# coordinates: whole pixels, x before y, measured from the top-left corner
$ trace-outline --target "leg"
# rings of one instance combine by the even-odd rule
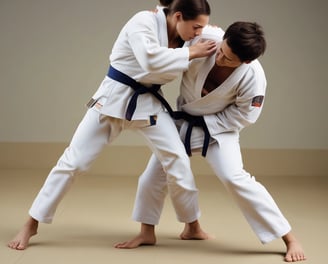
[[[198,203],[198,191],[196,187],[190,165],[189,157],[187,155],[183,144],[180,139],[178,132],[174,123],[169,115],[162,111],[158,116],[156,125],[140,129],[141,133],[146,139],[157,158],[160,162],[167,177],[167,181],[168,191],[174,207],[177,213],[177,217],[180,222],[189,223],[195,221],[199,218],[200,214]]]
[[[34,202],[29,212],[32,217],[40,222],[51,223],[58,205],[75,180],[76,176],[88,170],[93,161],[95,160],[106,144],[109,144],[109,136],[111,133],[111,119],[108,117],[102,116],[96,111],[92,109],[89,109],[77,129],[72,139],[70,144],[65,150],[63,154],[58,161],[55,167],[52,169]]]
[[[154,154],[151,157],[145,170],[139,178],[133,212],[132,216],[133,220],[150,225],[158,225],[161,213],[164,205],[164,201],[167,194],[167,183],[166,174],[163,169],[161,164],[158,160]]]
[[[238,136],[229,135],[219,144],[214,144],[209,147],[208,153],[206,159],[211,166],[215,173],[236,201],[242,212],[250,225],[261,241],[263,243],[267,243],[277,238],[284,238],[287,248],[286,258],[290,259],[290,255],[304,256],[303,251],[297,241],[290,233],[291,228],[288,222],[282,214],[278,207],[269,193],[260,183],[256,181],[254,177],[245,172],[243,168]]]
[[[69,146],[59,160],[56,166],[52,169],[38,195],[34,201],[29,212],[31,216],[19,234],[8,244],[11,248],[18,249],[22,249],[26,247],[31,236],[37,233],[37,225],[30,225],[35,221],[40,222],[51,223],[57,207],[60,202],[72,184],[76,176],[80,173],[88,169],[92,162],[98,155],[103,148],[108,143],[109,133],[111,132],[110,121],[108,117],[100,118],[99,113],[91,109],[87,112],[76,131]]]
[[[138,185],[133,213],[133,219],[136,221],[141,222],[141,229],[139,234],[132,239],[126,242],[116,244],[115,248],[135,248],[144,245],[154,245],[156,242],[155,227],[159,222],[160,217],[163,207],[165,198],[167,194],[167,185],[166,174],[163,169],[161,164],[157,159],[154,153],[151,157],[146,169],[139,178]],[[186,240],[193,239],[207,239],[208,235],[201,229],[198,221],[197,220],[193,222],[185,224],[185,228],[179,238]]]
[[[142,175],[139,177],[138,184],[132,217],[136,221],[141,222],[141,227],[140,232],[137,236],[130,240],[125,242],[116,244],[115,247],[122,249],[129,249],[138,247],[142,245],[155,245],[156,241],[155,230],[155,225],[158,224],[163,207],[165,198],[167,194],[167,187],[166,174],[162,168],[162,166],[153,153],[146,168]]]
[[[232,136],[225,138],[223,142],[219,144],[213,144],[209,147],[206,159],[211,166],[215,173],[233,197],[237,203],[248,222],[258,236],[262,243],[266,243],[278,237],[281,237],[289,232],[291,228],[286,219],[284,218],[271,196],[261,184],[255,180],[255,178],[244,171],[242,161],[238,139],[237,135],[234,137]]]
[[[172,120],[166,113],[161,113],[158,117],[156,126],[145,128],[140,131],[144,135],[153,151],[158,156],[152,155],[146,169],[139,179],[135,204],[133,212],[133,219],[142,223],[140,233],[134,238],[126,242],[117,244],[116,248],[134,248],[144,244],[150,244],[149,239],[155,243],[156,239],[155,234],[155,226],[159,221],[168,187],[177,216],[180,221],[187,223],[185,231],[179,236],[183,239],[207,239],[207,234],[201,230],[198,220],[199,214],[197,195],[197,191],[195,187],[188,157]]]

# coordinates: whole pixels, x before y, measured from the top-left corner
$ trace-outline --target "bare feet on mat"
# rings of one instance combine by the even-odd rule
[[[155,245],[156,243],[156,239],[154,238],[146,237],[141,234],[140,234],[131,240],[124,242],[115,244],[115,248],[124,249],[131,249],[136,248],[140,246],[147,245]]]
[[[31,237],[37,234],[38,225],[38,221],[30,217],[27,221],[23,227],[19,232],[7,245],[9,248],[19,250],[23,250],[27,248],[29,241]]]
[[[283,237],[283,239],[286,245],[287,249],[287,251],[284,259],[285,259],[286,262],[294,262],[306,260],[306,258],[304,252],[304,251],[301,245],[294,236],[290,233],[289,233]]]
[[[185,227],[183,231],[180,235],[180,238],[183,240],[203,240],[214,239],[214,236],[212,236],[202,230],[198,221],[196,221],[191,223],[185,224]]]
[[[124,249],[131,249],[136,248],[143,245],[155,245],[156,243],[156,239],[154,227],[153,225],[142,224],[140,233],[134,238],[131,240],[124,242],[115,244],[115,248]]]

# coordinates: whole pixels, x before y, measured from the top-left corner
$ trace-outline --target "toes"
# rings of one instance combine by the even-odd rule
[[[19,249],[20,243],[16,241],[12,241],[14,242],[10,242],[8,245],[9,248],[14,249]]]
[[[115,248],[119,248],[125,243],[118,243],[114,245]]]
[[[8,243],[8,247],[14,249],[17,247],[17,242],[13,242],[15,241]]]
[[[115,245],[113,246],[116,248],[122,249],[127,248],[128,248],[128,242],[124,242],[122,243],[118,243]]]
[[[13,248],[13,244],[12,243],[8,243],[7,245],[9,248]]]
[[[27,246],[23,245],[19,244],[16,248],[18,250],[24,250],[26,247]]]
[[[294,262],[306,260],[306,257],[302,254],[296,254],[294,255],[289,255],[285,256],[285,261],[288,262]]]

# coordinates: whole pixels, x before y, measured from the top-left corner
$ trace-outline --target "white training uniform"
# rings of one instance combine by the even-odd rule
[[[181,85],[180,95],[178,99],[178,108],[193,115],[203,115],[212,139],[207,152],[206,160],[237,203],[248,222],[263,244],[276,238],[281,237],[289,232],[291,228],[267,190],[248,173],[244,171],[239,142],[239,130],[255,122],[259,116],[262,109],[261,99],[265,98],[266,80],[264,72],[258,60],[240,66],[218,87],[202,98],[201,93],[206,79],[215,62],[215,54],[214,56],[204,59],[197,59],[192,61],[188,71],[184,73]],[[144,173],[140,176],[133,216],[136,221],[148,224],[158,225],[166,194],[166,185],[165,172],[153,154]],[[203,132],[201,128],[194,127],[192,131],[191,145],[194,152],[198,152],[203,143]],[[207,26],[203,31],[202,37],[222,41],[224,32],[220,28]],[[183,122],[180,131],[183,140],[188,122]]]
[[[129,87],[106,76],[93,98],[99,102],[89,109],[77,129],[70,144],[58,161],[57,165],[53,168],[29,211],[30,215],[38,221],[48,223],[52,222],[57,206],[79,173],[86,171],[97,157],[103,148],[117,137],[123,129],[133,129],[142,134],[150,147],[162,164],[167,174],[170,194],[178,213],[178,219],[183,222],[190,222],[196,220],[200,214],[198,206],[198,194],[190,167],[190,162],[173,121],[163,108],[160,102],[151,94],[143,94],[139,96],[136,110],[131,121],[125,120],[125,114],[128,103],[134,91]],[[143,11],[138,13],[130,19],[121,31],[115,43],[110,57],[111,65],[120,71],[146,86],[153,84],[164,84],[171,81],[188,68],[189,64],[189,51],[187,47],[175,49],[168,49],[168,40],[166,18],[162,10],[157,12]],[[150,116],[157,116],[156,124],[150,124]]]

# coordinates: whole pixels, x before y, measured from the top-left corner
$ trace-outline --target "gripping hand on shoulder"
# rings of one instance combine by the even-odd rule
[[[209,56],[213,55],[216,51],[217,49],[217,45],[215,41],[210,40],[206,40],[204,41],[200,41],[193,45],[189,47],[189,60],[196,58],[206,57]]]

